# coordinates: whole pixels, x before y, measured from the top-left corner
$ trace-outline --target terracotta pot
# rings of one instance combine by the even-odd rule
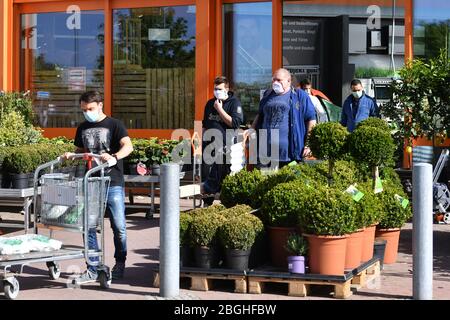
[[[400,232],[400,228],[395,228],[391,229],[382,229],[376,230],[376,237],[387,241],[386,244],[384,258],[384,264],[391,264],[396,262],[398,251],[399,240]]]
[[[316,274],[333,275],[343,275],[345,267],[346,249],[348,235],[340,236],[321,236],[304,234],[302,235],[308,239],[309,247],[309,267],[310,273]]]
[[[347,239],[346,254],[345,265],[345,269],[352,269],[356,268],[361,264],[362,248],[364,240],[364,229],[361,229],[349,235]]]
[[[364,233],[363,243],[362,247],[361,262],[366,262],[373,258],[373,254],[374,248],[375,232],[376,226],[375,224],[365,228]]]
[[[289,254],[285,247],[288,237],[290,233],[296,233],[297,228],[283,227],[275,227],[267,226],[270,247],[271,259],[273,266],[279,267],[287,269],[288,265],[287,258]]]

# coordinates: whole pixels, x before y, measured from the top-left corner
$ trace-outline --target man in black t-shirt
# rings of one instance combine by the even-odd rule
[[[202,125],[204,136],[207,129],[215,129],[222,134],[223,151],[227,144],[234,143],[234,141],[227,141],[226,129],[232,129],[237,130],[243,122],[243,111],[239,100],[230,89],[228,78],[220,76],[214,79],[214,98],[210,99],[206,104],[204,112],[204,116]],[[219,160],[220,155],[211,155],[215,158],[215,162],[211,165],[203,164],[203,176],[205,179],[203,186],[203,193],[212,195],[204,198],[204,204],[211,205],[214,200],[214,194],[220,191],[220,187],[223,180],[230,171],[230,165],[225,163],[225,155]],[[203,142],[203,150],[215,140]],[[205,156],[210,156],[204,152],[203,162],[205,162]]]
[[[81,95],[80,100],[81,108],[86,119],[77,129],[74,143],[76,147],[75,153],[84,153],[86,152],[101,155],[101,162],[105,162],[113,157],[117,159],[117,164],[105,170],[105,175],[110,176],[111,180],[108,192],[107,207],[114,236],[115,256],[116,263],[112,270],[112,279],[121,279],[124,275],[126,255],[127,255],[125,210],[125,200],[123,170],[123,163],[122,159],[128,156],[133,150],[132,144],[125,127],[119,120],[109,117],[103,113],[103,100],[101,94],[95,91],[88,91]],[[97,280],[97,267],[88,265],[88,269],[77,278],[73,280],[74,284],[82,284],[95,281]],[[88,239],[88,243],[89,249],[98,250],[98,244],[95,228],[89,230]],[[65,153],[63,158],[70,159],[73,153]],[[93,257],[90,261],[98,261],[98,257]]]

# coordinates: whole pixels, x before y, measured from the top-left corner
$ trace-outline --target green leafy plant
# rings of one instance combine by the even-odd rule
[[[264,198],[261,209],[262,219],[265,224],[269,226],[282,227],[294,227],[298,225],[298,219],[299,215],[304,209],[304,198],[307,193],[307,190],[316,186],[312,184],[310,185],[305,184],[300,181],[291,181],[293,182],[283,183],[278,185],[268,192]]]
[[[331,184],[334,165],[336,161],[343,157],[343,156],[347,151],[347,139],[349,134],[346,128],[337,122],[326,122],[319,124],[313,128],[308,138],[308,143],[314,156],[319,159],[329,160],[328,161],[329,168],[328,173],[329,184]]]
[[[221,210],[216,213],[218,213],[228,219],[235,217],[240,216],[244,214],[248,214],[253,210],[250,206],[246,205],[236,205],[236,206],[226,209]]]
[[[376,194],[375,195],[373,191],[372,184],[369,180],[368,182],[362,182],[357,184],[356,188],[364,194],[362,199],[355,203],[357,210],[355,218],[355,228],[359,229],[373,225],[379,223],[382,218],[384,214],[382,204]]]
[[[8,115],[3,117],[0,121],[0,146],[17,146],[34,143],[38,142],[42,136],[41,130],[26,124],[24,117],[19,113],[12,110]]]
[[[306,239],[305,239],[301,236],[295,233],[291,233],[288,237],[285,248],[292,256],[306,256],[308,251],[308,243]]]
[[[193,216],[190,214],[186,212],[181,212],[180,215],[180,247],[185,246],[190,244],[189,231],[189,229],[193,220]]]
[[[406,145],[411,146],[412,140],[421,137],[425,137],[432,140],[434,145],[436,139],[441,143],[450,133],[450,114],[447,109],[450,104],[450,88],[448,84],[450,77],[450,60],[446,51],[442,50],[438,56],[431,58],[428,62],[418,59],[410,60],[399,72],[400,80],[393,82],[391,86],[393,98],[390,102],[385,104],[381,110],[382,115],[390,119],[391,124],[395,131],[396,139],[406,142]]]
[[[387,180],[384,183],[384,190],[376,195],[380,202],[382,206],[383,211],[383,215],[379,223],[378,227],[382,229],[400,228],[411,218],[412,214],[411,207],[409,204],[404,208],[399,200],[396,195],[406,199],[407,197],[402,188],[391,181]]]
[[[257,235],[257,231],[255,228],[254,218],[249,218],[255,216],[248,214],[235,215],[237,216],[232,217],[223,223],[223,224],[219,229],[219,238],[222,244],[225,248],[241,250],[247,250],[251,248],[255,241]]]
[[[361,164],[365,164],[372,170],[374,182],[379,176],[379,166],[389,166],[393,164],[393,157],[395,146],[392,138],[389,133],[377,128],[365,126],[357,128],[350,136],[349,141],[349,146],[354,158],[358,160]]]
[[[354,183],[360,180],[362,176],[359,168],[355,162],[350,160],[337,160],[333,166],[332,178],[334,187],[344,190],[349,186]],[[324,161],[315,165],[315,169],[320,178],[315,179],[317,180],[315,181],[324,185],[328,176],[329,170],[328,172],[329,166],[328,161]]]
[[[2,121],[10,116],[10,114],[14,112],[22,116],[24,127],[32,127],[34,123],[34,116],[33,107],[31,98],[23,93],[19,92],[9,92],[0,94],[0,121]]]
[[[223,205],[227,207],[231,207],[237,204],[244,204],[251,205],[252,201],[252,197],[254,196],[257,185],[265,179],[259,170],[248,171],[246,170],[242,170],[235,174],[227,176],[223,181],[221,189],[220,199]]]
[[[149,159],[146,153],[146,149],[152,145],[152,144],[151,140],[147,139],[138,139],[134,138],[136,139],[132,139],[133,150],[127,158],[128,163],[135,164],[140,163],[138,162],[146,163]]]
[[[189,231],[189,237],[193,245],[210,247],[217,239],[217,230],[226,220],[222,215],[215,213],[217,214],[199,214],[193,215],[193,219]]]
[[[394,72],[389,69],[385,69],[373,67],[357,67],[355,71],[355,78],[362,78],[383,77],[389,77],[394,76]]]
[[[175,149],[179,144],[184,143],[183,141],[174,140],[170,140],[155,138],[151,138],[149,144],[145,149],[145,154],[147,158],[147,165],[158,165],[171,162],[173,159],[174,154],[173,153]],[[184,157],[183,156],[184,149],[180,149],[178,156],[180,159]]]
[[[370,117],[362,121],[357,124],[357,128],[364,127],[369,126],[367,127],[372,127],[380,129],[383,131],[388,132],[392,131],[391,130],[388,123],[384,120],[380,118],[374,117]]]
[[[339,236],[351,233],[356,230],[355,222],[356,212],[356,207],[353,199],[349,194],[335,188],[317,185],[313,188],[304,189],[303,208],[305,209],[300,211],[299,219],[300,225],[304,233],[319,235]]]

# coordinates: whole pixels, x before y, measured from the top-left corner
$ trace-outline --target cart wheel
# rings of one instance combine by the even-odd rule
[[[55,263],[55,264],[49,266],[49,275],[52,280],[57,280],[60,276],[61,272],[60,267],[59,265]]]
[[[100,287],[104,289],[109,289],[112,282],[112,281],[111,277],[108,276],[106,272],[100,272],[98,275],[98,279],[100,283]]]
[[[443,218],[444,223],[446,224],[450,224],[450,213],[445,213],[444,217]]]
[[[13,300],[18,297],[19,291],[19,283],[17,279],[16,278],[12,278],[8,281],[4,281],[3,286],[5,295],[8,299]]]
[[[145,217],[148,221],[149,220],[153,219],[154,215],[154,212],[150,211],[148,211],[147,213],[146,211]]]

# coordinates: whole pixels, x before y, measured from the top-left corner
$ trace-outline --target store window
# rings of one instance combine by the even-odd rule
[[[383,0],[374,0],[363,4],[359,1],[352,0],[330,1],[314,0],[310,1],[283,1],[283,66],[291,71],[297,83],[307,77],[316,89],[323,91],[336,105],[341,105],[349,93],[349,84],[353,78],[358,78],[362,81],[367,94],[371,96],[376,96],[376,86],[373,79],[382,77],[389,78],[395,75],[396,71],[404,65],[404,37],[405,33],[404,20],[404,0],[399,0],[395,2]]]
[[[39,124],[42,128],[57,127],[75,127],[84,120],[79,104],[79,95],[86,90],[98,90],[103,92],[104,84],[104,15],[102,11],[82,11],[69,13],[61,12],[54,13],[22,14],[21,19],[21,78],[21,90],[30,90]]]
[[[414,57],[429,58],[437,56],[441,49],[447,50],[447,54],[450,56],[450,2],[447,0],[436,0],[432,1],[418,0],[413,0],[414,6],[413,10],[414,16]]]
[[[192,128],[194,123],[195,93],[195,38],[196,10],[195,6],[176,6],[172,7],[158,7],[114,10],[113,17],[114,31],[113,98],[112,115],[122,120],[129,129],[163,129]]]
[[[258,111],[260,97],[265,90],[270,87],[272,71],[272,2],[259,2],[257,3],[247,3],[227,4],[223,5],[223,74],[232,80],[233,89],[239,98],[243,106],[246,120],[247,123],[251,123]]]

